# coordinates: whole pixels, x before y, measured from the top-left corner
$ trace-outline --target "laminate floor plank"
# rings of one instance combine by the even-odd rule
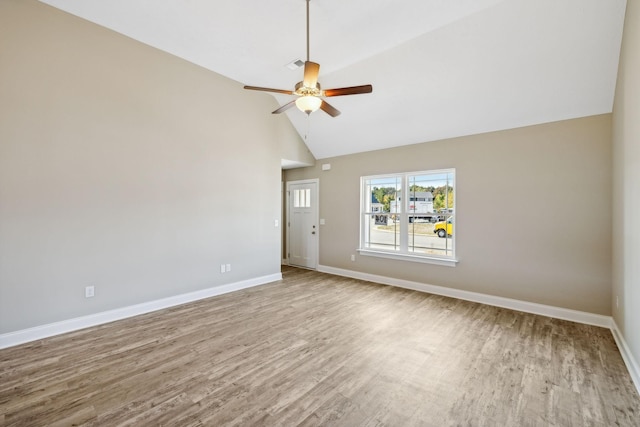
[[[183,426],[506,426],[640,426],[640,400],[609,330],[605,329],[301,269],[282,267],[284,280],[6,349],[0,351],[0,426],[143,426],[150,425]]]

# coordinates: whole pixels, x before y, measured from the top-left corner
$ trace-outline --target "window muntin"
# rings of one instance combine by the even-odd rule
[[[455,210],[455,169],[406,173],[378,176],[361,177],[361,232],[360,251],[388,253],[413,257],[455,259],[454,244],[456,234],[453,229],[453,217]]]

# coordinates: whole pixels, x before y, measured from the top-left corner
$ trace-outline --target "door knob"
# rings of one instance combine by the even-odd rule
[[[315,231],[311,231],[313,232],[310,234],[314,234],[315,236]]]

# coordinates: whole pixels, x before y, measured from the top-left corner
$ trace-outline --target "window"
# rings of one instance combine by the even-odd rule
[[[361,177],[361,224],[359,253],[367,255],[424,262],[430,262],[448,265],[455,265],[455,238],[456,234],[454,217],[455,211],[455,169]]]
[[[310,207],[311,201],[311,196],[310,189],[295,189],[293,193],[294,205],[295,208],[301,208]]]

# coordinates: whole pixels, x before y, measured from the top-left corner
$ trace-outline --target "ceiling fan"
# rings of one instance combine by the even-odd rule
[[[309,56],[309,4],[310,0],[306,0],[306,24],[307,58],[304,64],[304,74],[303,81],[296,83],[294,91],[251,86],[244,86],[244,89],[280,93],[290,95],[297,95],[296,99],[284,105],[272,112],[272,114],[278,114],[287,110],[295,105],[302,111],[308,115],[315,111],[319,108],[328,114],[333,117],[340,115],[340,111],[323,100],[322,97],[328,97],[370,93],[372,92],[372,85],[365,85],[341,88],[322,90],[318,80],[320,64],[310,61]]]

